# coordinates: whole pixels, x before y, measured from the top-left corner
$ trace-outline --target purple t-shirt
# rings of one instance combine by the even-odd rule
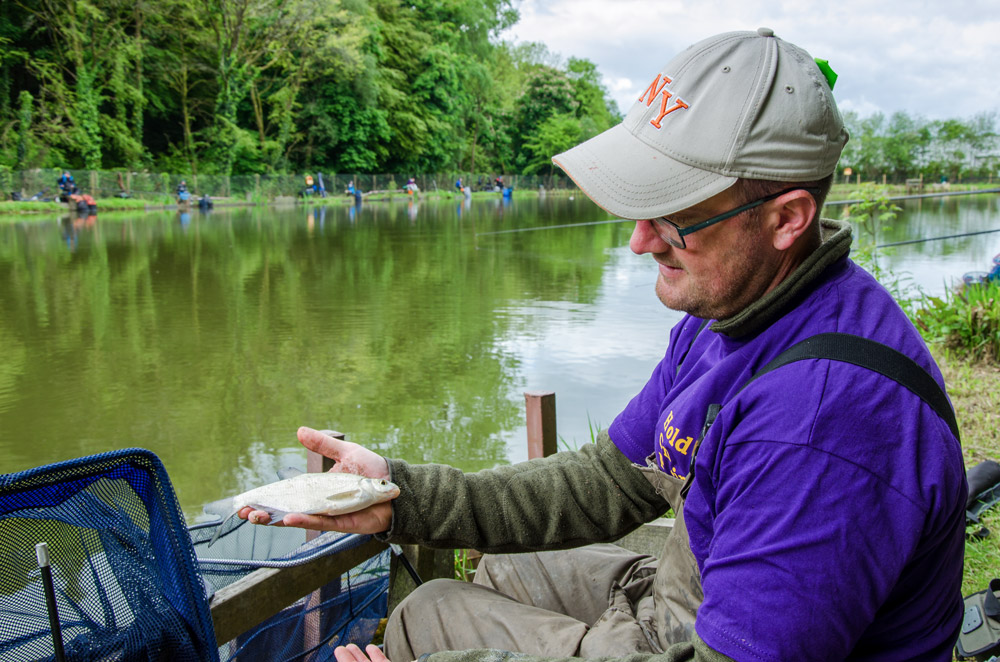
[[[706,595],[695,620],[697,633],[710,647],[737,660],[950,660],[962,616],[961,584],[964,546],[964,515],[967,490],[961,448],[944,421],[913,393],[874,371],[838,361],[804,360],[781,367],[738,392],[745,382],[771,359],[800,340],[824,332],[852,333],[887,344],[914,359],[942,385],[943,380],[922,339],[889,294],[867,273],[845,258],[832,265],[803,299],[756,336],[730,339],[707,328],[697,333],[702,321],[688,316],[672,330],[668,351],[643,389],[610,426],[610,436],[626,456],[639,464],[652,453],[662,471],[686,478],[710,403],[724,406],[697,450],[695,474],[685,505],[685,518]]]

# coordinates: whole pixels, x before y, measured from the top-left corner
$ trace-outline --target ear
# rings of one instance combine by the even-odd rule
[[[817,209],[816,201],[808,191],[798,189],[789,192],[775,199],[769,217],[772,224],[772,244],[775,249],[783,251],[788,250],[794,246],[803,236],[807,236]]]

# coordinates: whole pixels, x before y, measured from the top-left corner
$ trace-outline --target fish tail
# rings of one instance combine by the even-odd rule
[[[226,525],[231,519],[237,515],[238,511],[235,511],[223,520],[217,527],[213,536],[206,547],[210,548],[218,540],[222,532]]]

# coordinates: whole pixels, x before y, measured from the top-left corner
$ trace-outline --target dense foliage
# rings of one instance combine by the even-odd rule
[[[550,154],[606,129],[620,119],[591,61],[571,59],[565,65],[538,44],[515,46],[498,41],[497,34],[518,20],[510,0],[262,0],[131,0],[0,0],[0,166],[14,170],[53,167],[231,174],[324,170],[328,172],[547,172]]]
[[[1000,284],[995,280],[968,283],[959,289],[947,291],[943,297],[924,297],[923,306],[916,310],[915,322],[928,342],[937,343],[952,351],[958,356],[1000,364]]]
[[[459,172],[549,174],[552,155],[613,125],[621,118],[593,62],[570,57],[566,63],[539,44],[512,45],[499,40],[500,33],[519,19],[513,0],[205,0],[0,0],[0,170],[22,171],[33,168],[120,169],[218,175],[320,171],[346,173],[436,173]],[[969,120],[930,121],[900,113],[862,118],[850,112],[846,118],[852,138],[841,164],[871,181],[884,176],[893,181],[922,175],[931,181],[997,174],[997,115],[988,113]]]

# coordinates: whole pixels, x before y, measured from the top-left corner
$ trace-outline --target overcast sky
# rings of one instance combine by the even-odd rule
[[[799,0],[519,0],[520,21],[501,36],[510,41],[539,41],[563,58],[584,57],[596,63],[606,86],[624,114],[670,57],[692,43],[721,32],[769,27],[779,36],[828,61],[839,76],[834,92],[842,111],[854,110],[864,117],[879,110],[888,114],[898,110],[932,119],[956,118],[967,119],[980,112],[1000,111],[1000,0],[833,0],[824,3]]]

